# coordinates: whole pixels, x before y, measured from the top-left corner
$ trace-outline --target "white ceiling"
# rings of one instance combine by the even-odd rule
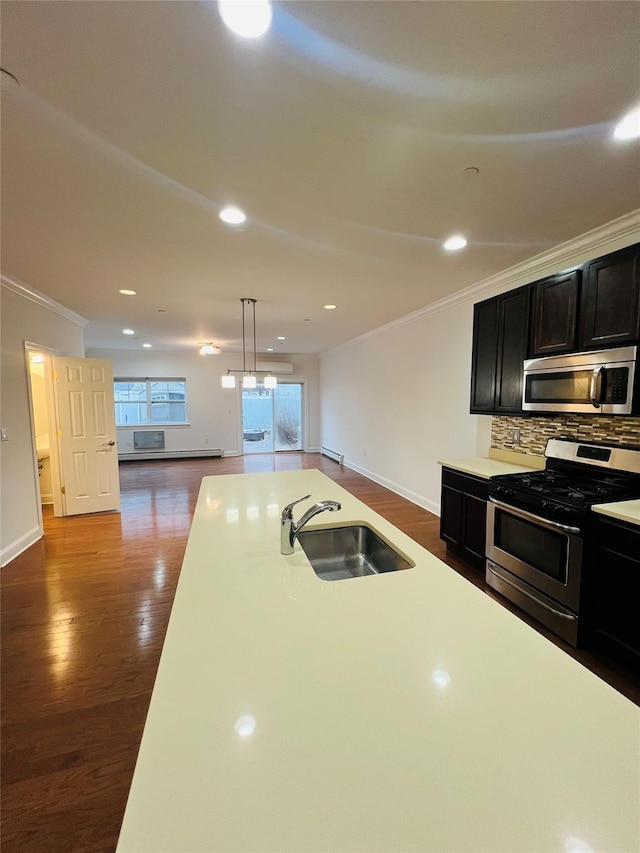
[[[20,83],[2,74],[2,273],[52,297],[90,320],[84,336],[89,347],[139,348],[144,340],[161,349],[186,349],[210,341],[230,350],[241,345],[240,296],[257,298],[258,350],[274,345],[276,352],[319,352],[419,308],[640,206],[640,143],[611,141],[612,126],[640,99],[639,2],[385,2],[314,0],[275,3],[273,29],[260,41],[244,41],[224,28],[214,2],[64,2],[6,2],[2,4],[2,64]],[[242,206],[249,218],[244,227],[232,230],[217,218],[226,203]],[[456,231],[465,233],[470,245],[457,255],[444,252],[441,241]],[[119,295],[119,287],[137,290],[135,298]],[[126,325],[136,330],[135,339],[121,335]],[[463,172],[470,165],[480,170],[474,178]]]

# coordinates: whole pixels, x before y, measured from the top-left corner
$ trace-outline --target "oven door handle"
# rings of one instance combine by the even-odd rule
[[[504,510],[522,518],[540,523],[546,526],[555,528],[565,532],[579,535],[581,533],[580,528],[561,524],[553,521],[519,509],[490,497],[489,501]]]
[[[534,595],[525,590],[519,585],[512,582],[506,578],[501,573],[497,573],[492,567],[488,565],[487,568],[493,575],[503,582],[507,584],[523,595],[531,599],[538,605],[551,612],[556,616],[563,619],[571,621],[575,621],[577,617],[556,609],[547,604]]]
[[[602,382],[604,369],[604,365],[600,365],[594,369],[590,381],[590,396],[592,405],[596,408],[600,408],[602,400]]]

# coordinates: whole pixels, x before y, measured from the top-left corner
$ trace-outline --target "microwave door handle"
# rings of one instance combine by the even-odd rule
[[[602,381],[604,369],[604,365],[600,365],[593,370],[590,382],[590,396],[592,405],[596,408],[600,408],[602,400],[601,401],[602,389]]]

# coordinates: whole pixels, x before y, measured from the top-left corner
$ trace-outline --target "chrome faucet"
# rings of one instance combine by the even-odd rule
[[[341,503],[329,500],[317,502],[305,512],[296,525],[293,520],[293,507],[297,504],[310,498],[312,495],[307,495],[287,505],[283,510],[281,516],[281,554],[286,555],[291,555],[294,551],[294,543],[297,535],[310,519],[316,515],[324,511],[336,511],[341,509]]]

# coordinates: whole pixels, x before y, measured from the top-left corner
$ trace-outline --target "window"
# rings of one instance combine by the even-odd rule
[[[116,378],[114,382],[114,392],[116,419],[116,425],[122,427],[148,425],[187,424],[186,401],[186,379]]]

